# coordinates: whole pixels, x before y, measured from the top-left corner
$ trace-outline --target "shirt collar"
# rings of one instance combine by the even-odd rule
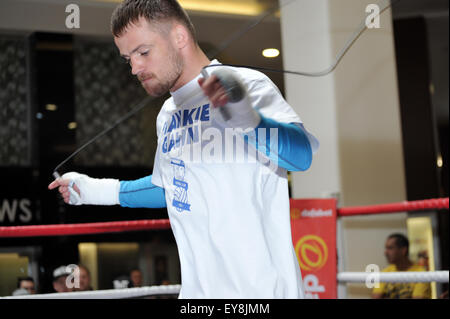
[[[179,105],[183,104],[194,96],[198,94],[199,94],[199,89],[200,87],[198,83],[198,79],[200,78],[201,74],[199,74],[192,80],[181,87],[177,90],[173,92],[171,92],[175,105],[179,106]],[[211,61],[210,65],[215,64],[220,64],[217,59],[215,59]]]

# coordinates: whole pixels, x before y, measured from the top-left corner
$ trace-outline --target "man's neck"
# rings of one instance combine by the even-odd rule
[[[175,84],[169,91],[174,92],[185,85],[191,81],[199,75],[203,67],[207,66],[211,62],[201,49],[197,46],[194,50],[188,52],[184,59],[184,65],[183,70],[178,80]]]
[[[396,263],[396,266],[397,270],[402,271],[404,271],[408,269],[412,266],[412,262],[407,258],[405,259],[400,261]]]

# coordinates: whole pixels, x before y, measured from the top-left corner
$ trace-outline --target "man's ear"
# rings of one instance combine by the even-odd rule
[[[176,24],[173,30],[173,39],[175,44],[177,48],[181,49],[185,47],[188,43],[189,39],[189,35],[186,29],[183,25],[179,24]]]
[[[408,248],[407,247],[403,247],[401,248],[403,255],[403,256],[408,257],[409,257],[408,254]]]

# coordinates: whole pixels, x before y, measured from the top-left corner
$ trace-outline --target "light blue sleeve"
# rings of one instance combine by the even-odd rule
[[[152,175],[139,179],[131,181],[120,181],[120,188],[119,197],[120,205],[124,207],[141,208],[162,208],[166,207],[165,193],[164,189],[153,184],[152,183]]]
[[[291,123],[281,123],[269,118],[261,116],[261,122],[255,129],[252,135],[249,135],[247,142],[257,147],[258,150],[270,158],[270,160],[279,166],[291,171],[304,171],[308,169],[312,162],[312,147],[306,131],[301,124]],[[274,139],[273,134],[270,133],[270,129],[275,129],[277,140],[270,140]],[[265,136],[261,135],[265,133]]]

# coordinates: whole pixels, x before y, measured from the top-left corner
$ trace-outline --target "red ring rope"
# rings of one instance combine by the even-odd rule
[[[349,216],[369,214],[393,213],[405,211],[429,210],[434,209],[449,209],[449,197],[443,198],[424,200],[410,201],[406,201],[398,203],[385,204],[366,206],[343,207],[337,210],[337,215],[341,217],[345,216]]]
[[[160,219],[156,220],[148,220],[126,221],[92,223],[70,224],[46,225],[18,226],[0,227],[0,237],[28,237],[49,236],[72,235],[92,234],[101,233],[132,231],[146,230],[165,229],[170,229],[170,223],[168,219]]]
[[[14,226],[0,227],[0,238],[9,237],[34,237],[45,236],[78,235],[104,233],[145,230],[166,229],[170,229],[170,223],[168,219],[160,219],[156,220],[119,221],[113,222],[90,223],[72,224],[44,225],[20,226]],[[392,213],[406,211],[428,210],[437,209],[449,209],[449,197],[445,198],[424,200],[386,204],[367,206],[344,207],[337,210],[338,216],[342,217],[347,216],[371,214]]]

